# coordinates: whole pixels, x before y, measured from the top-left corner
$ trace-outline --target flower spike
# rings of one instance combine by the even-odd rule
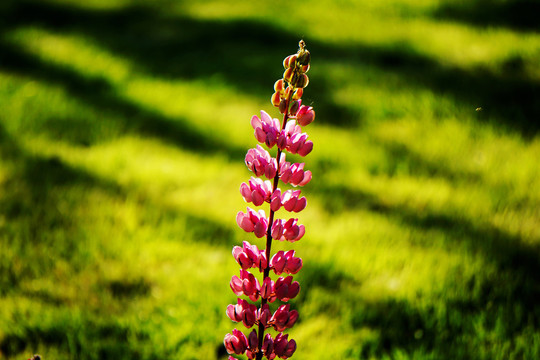
[[[289,187],[305,186],[312,180],[312,172],[304,169],[305,163],[290,163],[285,160],[287,153],[305,157],[313,151],[314,143],[302,129],[314,121],[315,115],[313,108],[302,104],[302,97],[309,80],[306,74],[310,69],[311,54],[306,48],[305,42],[301,39],[297,53],[288,56],[283,60],[284,72],[282,78],[275,82],[271,102],[283,116],[282,120],[273,117],[262,109],[259,115],[253,115],[250,122],[255,138],[259,144],[247,151],[244,162],[253,175],[248,181],[241,184],[239,191],[244,200],[256,207],[267,205],[270,209],[268,218],[263,209],[256,210],[248,207],[246,212],[237,212],[236,219],[238,226],[245,231],[266,240],[265,248],[243,241],[242,246],[234,246],[231,253],[241,269],[239,275],[232,276],[229,284],[232,291],[238,298],[236,304],[228,304],[226,314],[234,323],[241,323],[247,328],[253,328],[247,336],[236,328],[224,337],[224,345],[229,355],[243,355],[250,359],[260,360],[264,357],[271,360],[276,358],[287,359],[293,355],[298,345],[283,332],[294,326],[300,314],[288,304],[279,305],[273,312],[269,306],[277,300],[285,303],[299,295],[300,285],[292,276],[300,271],[303,266],[302,258],[296,256],[295,250],[279,251],[272,256],[271,247],[273,241],[286,241],[293,243],[303,238],[306,231],[304,225],[300,225],[297,218],[282,219],[275,216],[280,209],[290,213],[299,213],[307,207],[307,200],[298,189],[279,189],[279,182]],[[264,331],[272,327],[278,334],[274,337]],[[275,148],[275,156],[271,155],[263,146],[269,149]],[[270,270],[278,279],[271,279]],[[263,277],[254,276],[258,270]],[[253,304],[261,298],[260,306]],[[229,360],[236,358],[229,356]]]

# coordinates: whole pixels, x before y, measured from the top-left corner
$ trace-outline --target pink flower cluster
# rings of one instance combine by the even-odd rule
[[[235,246],[232,251],[233,256],[244,271],[251,268],[257,268],[262,271],[267,267],[267,262],[266,255],[264,250],[259,250],[256,245],[252,245],[245,240],[242,247]],[[295,250],[290,250],[286,252],[280,250],[271,258],[269,267],[277,275],[281,275],[282,273],[291,274],[296,274],[302,267],[303,263],[301,258],[295,256]]]
[[[279,188],[272,192],[272,185],[269,180],[263,180],[259,178],[251,177],[248,183],[242,183],[240,187],[240,192],[246,202],[259,206],[266,202],[270,203],[270,209],[275,212],[279,210],[282,206],[289,212],[299,212],[305,208],[307,204],[307,201],[305,197],[300,197],[301,191],[299,190],[287,190],[283,194]]]
[[[257,352],[260,352],[269,359],[275,359],[276,356],[282,359],[286,359],[292,356],[296,349],[296,342],[292,339],[288,341],[288,336],[281,333],[279,333],[274,340],[269,333],[264,338],[262,346],[259,350],[258,343],[258,339],[256,330],[253,330],[247,338],[241,331],[234,329],[232,334],[228,334],[225,336],[224,343],[229,354],[246,354],[249,359],[255,359]],[[229,355],[229,360],[235,360],[235,358]]]
[[[288,121],[284,129],[280,131],[281,127],[278,119],[272,119],[269,114],[261,110],[261,117],[254,115],[251,120],[251,124],[254,129],[254,135],[258,141],[265,144],[270,148],[277,144],[279,150],[286,150],[293,154],[298,154],[304,157],[312,151],[313,147],[313,142],[309,140],[307,133],[301,133],[301,126],[297,125],[295,120]],[[311,122],[314,118],[314,112],[311,107],[301,106],[296,115],[296,119],[302,119],[304,124]]]
[[[236,217],[237,225],[247,233],[252,233],[258,238],[266,238],[265,249],[244,240],[242,246],[233,246],[232,255],[241,268],[238,276],[233,276],[230,281],[230,288],[237,297],[236,304],[227,305],[226,315],[235,323],[241,323],[248,329],[255,327],[247,337],[241,330],[235,329],[224,337],[224,345],[229,354],[246,355],[248,359],[286,359],[292,356],[296,350],[296,342],[283,333],[297,322],[299,315],[287,302],[299,295],[300,285],[292,276],[298,273],[303,265],[302,259],[295,256],[295,250],[279,251],[271,256],[272,241],[287,241],[292,243],[302,239],[306,231],[304,225],[299,224],[297,218],[281,219],[274,216],[281,208],[288,212],[298,213],[307,207],[307,199],[301,195],[301,190],[293,189],[282,190],[278,186],[279,181],[294,187],[303,186],[311,182],[312,172],[304,169],[304,163],[290,163],[285,160],[285,152],[304,157],[313,151],[313,143],[301,129],[315,120],[315,113],[312,107],[302,105],[301,96],[309,81],[306,73],[309,69],[310,55],[301,40],[299,52],[284,59],[285,72],[283,78],[275,82],[272,102],[284,116],[282,122],[262,110],[259,117],[255,115],[250,119],[256,140],[270,149],[277,146],[277,153],[274,157],[260,145],[248,150],[244,163],[255,175],[240,185],[240,192],[245,201],[257,207],[267,203],[269,207],[269,217],[263,209],[255,210],[247,206],[246,212],[239,211]],[[272,312],[269,305],[277,301],[282,303]],[[258,269],[262,276],[260,281],[250,269]],[[275,336],[265,332],[268,328],[278,332]],[[272,270],[275,277],[269,276]],[[236,359],[230,355],[229,360]],[[260,300],[260,305],[255,304]]]

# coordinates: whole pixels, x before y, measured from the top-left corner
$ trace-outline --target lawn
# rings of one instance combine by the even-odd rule
[[[316,146],[304,160],[314,179],[303,190],[309,206],[298,216],[307,229],[304,238],[295,244],[277,244],[274,250],[294,248],[305,264],[296,278],[302,285],[300,295],[292,302],[301,317],[289,335],[299,343],[293,359],[536,359],[540,357],[540,47],[539,4],[523,0],[468,1],[454,0],[261,1],[243,2],[160,0],[7,0],[0,3],[0,359],[26,359],[38,352],[46,360],[81,359],[226,359],[223,338],[234,326],[225,313],[226,306],[237,301],[228,281],[239,272],[230,250],[245,239],[264,248],[263,242],[237,227],[234,216],[247,207],[237,189],[252,176],[243,163],[246,150],[256,145],[249,119],[263,108],[276,118],[280,113],[269,103],[275,81],[283,75],[282,58],[296,52],[299,39],[304,39],[312,57],[309,85],[302,98],[318,112],[315,122],[305,129]]]

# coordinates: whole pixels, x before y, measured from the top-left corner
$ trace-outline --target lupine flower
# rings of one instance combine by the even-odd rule
[[[251,124],[254,129],[254,133],[255,137],[260,143],[264,143],[271,149],[276,143],[281,129],[279,119],[272,119],[269,114],[262,110],[261,111],[261,118],[255,115],[251,118]]]
[[[268,180],[264,181],[259,178],[251,177],[248,184],[242,183],[240,187],[240,191],[245,201],[249,203],[252,202],[255,206],[259,206],[266,201],[270,201],[270,198],[272,194],[272,183]]]
[[[286,277],[279,277],[275,282],[267,277],[263,282],[263,286],[261,286],[261,297],[268,300],[268,302],[272,303],[278,299],[285,302],[297,296],[300,290],[300,286],[298,282],[293,280],[293,276],[288,276]]]
[[[270,321],[276,331],[281,332],[288,328],[292,327],[298,318],[298,314],[297,310],[290,311],[290,305],[286,304],[279,307],[275,312],[272,317]]]
[[[231,277],[230,286],[234,293],[238,296],[245,295],[249,297],[252,301],[256,301],[260,295],[260,286],[259,281],[255,278],[253,274],[245,270],[240,270],[240,277],[235,276]]]
[[[269,355],[273,353],[273,348],[274,348],[273,344],[273,340],[270,334],[266,334],[265,338],[264,338],[262,350],[263,350],[263,354],[264,354],[268,357]]]
[[[238,298],[238,302],[236,305],[230,304],[227,308],[227,314],[230,319],[235,322],[241,322],[248,328],[252,327],[255,323],[257,319],[257,307],[253,304],[249,303],[245,300]]]
[[[277,171],[277,164],[276,160],[271,157],[270,154],[259,145],[254,149],[249,149],[247,153],[245,158],[245,162],[248,168],[255,173],[256,176],[260,176],[265,175],[269,179],[274,179]]]
[[[289,152],[293,154],[298,154],[302,156],[305,156],[311,152],[313,148],[313,143],[311,140],[307,140],[308,136],[306,133],[301,133],[301,127],[297,125],[295,120],[291,120],[287,122],[287,123],[285,128],[280,135],[280,143],[277,145],[281,144]]]
[[[300,106],[298,111],[296,114],[296,119],[299,125],[302,126],[306,126],[310,124],[315,118],[315,113],[312,107],[309,107],[305,105],[301,105],[303,106]]]
[[[247,209],[247,213],[239,212],[236,219],[238,224],[244,231],[249,232],[253,232],[259,238],[263,237],[266,233],[268,225],[268,221],[265,214],[264,210],[260,210],[256,212],[252,209],[248,207]]]
[[[287,220],[275,218],[275,213],[282,208],[289,212],[299,213],[307,206],[307,199],[301,196],[301,190],[282,190],[278,188],[279,180],[294,187],[307,185],[312,177],[312,172],[304,170],[304,163],[290,163],[285,160],[285,152],[306,156],[313,150],[313,143],[303,131],[302,127],[312,122],[315,116],[313,109],[302,105],[301,98],[309,80],[306,74],[310,67],[310,53],[305,48],[305,43],[301,40],[299,52],[284,59],[285,71],[282,78],[275,82],[271,102],[284,115],[283,123],[261,110],[260,117],[252,116],[251,122],[256,140],[270,148],[277,144],[277,154],[274,159],[260,144],[248,151],[245,157],[245,164],[254,174],[248,182],[240,184],[240,192],[245,201],[257,207],[269,202],[270,211],[268,219],[263,209],[257,211],[248,207],[246,212],[238,212],[236,219],[238,226],[248,233],[252,232],[258,239],[266,235],[266,249],[260,249],[246,241],[241,246],[233,246],[232,255],[241,268],[239,276],[233,276],[230,281],[231,290],[239,297],[236,304],[229,304],[225,313],[234,322],[241,322],[248,328],[258,325],[258,329],[253,329],[248,337],[235,328],[232,333],[225,336],[224,343],[228,354],[245,354],[247,358],[260,360],[264,356],[270,360],[278,357],[285,359],[293,355],[296,349],[296,342],[281,332],[295,325],[299,315],[296,310],[290,310],[290,305],[286,304],[279,306],[275,312],[271,313],[269,304],[279,300],[285,303],[299,294],[300,286],[290,275],[282,278],[281,274],[295,274],[303,267],[302,259],[295,256],[295,250],[279,251],[270,259],[272,240],[295,242],[299,240],[305,235],[305,226],[298,224],[298,219],[292,218]],[[257,268],[263,274],[261,283],[248,269]],[[279,332],[274,339],[270,334],[264,334],[265,330],[271,327]],[[261,298],[260,308],[239,296],[246,296],[253,302]],[[269,275],[271,269],[279,277],[274,282]],[[263,175],[269,180],[261,180]],[[233,360],[234,356],[229,356],[229,360]]]
[[[296,274],[301,268],[303,264],[302,259],[298,257],[294,257],[295,252],[294,250],[290,250],[286,252],[282,251],[278,251],[272,258],[270,262],[270,266],[273,270],[276,275],[280,275],[284,272],[290,274]]]
[[[267,304],[263,304],[257,311],[256,316],[257,314],[257,322],[263,326],[265,328],[272,326],[268,324],[272,315],[269,309],[269,305]]]
[[[290,300],[298,295],[300,289],[300,285],[297,281],[293,281],[293,277],[291,276],[284,277],[286,278],[280,277],[275,281],[274,289],[275,297],[281,301],[285,302]]]
[[[275,220],[272,226],[272,235],[274,239],[282,241],[286,240],[290,242],[294,242],[301,239],[305,233],[305,229],[304,225],[298,225],[297,223],[298,219],[292,218],[286,221],[282,219]]]
[[[248,344],[246,336],[240,331],[236,329],[234,329],[232,334],[227,334],[224,339],[224,344],[228,353],[231,354],[243,354],[247,349]]]
[[[246,270],[253,267],[257,267],[260,269],[266,268],[267,261],[266,256],[264,250],[259,250],[256,245],[252,245],[248,242],[244,240],[242,248],[238,246],[233,247],[232,254],[235,259],[242,268],[242,269]]]
[[[288,183],[294,186],[303,186],[307,184],[311,180],[312,176],[311,171],[304,171],[304,163],[296,163],[292,164],[288,162],[282,161],[280,164],[280,170],[279,172],[280,178],[284,183]]]
[[[258,349],[258,341],[257,332],[254,328],[248,337],[248,349],[253,352],[256,352]]]
[[[274,291],[274,281],[271,280],[271,278],[267,277],[263,280],[263,282],[261,286],[260,294],[263,299],[268,299],[273,295]]]
[[[289,342],[288,338],[288,334],[278,333],[274,340],[274,352],[279,358],[286,359],[292,356],[296,349],[296,343],[292,338]]]
[[[307,201],[305,197],[299,198],[301,191],[299,190],[288,190],[284,192],[281,198],[281,201],[285,210],[289,211],[298,212],[302,211],[307,205]]]
[[[271,211],[277,212],[281,207],[282,205],[282,198],[281,191],[280,189],[276,189],[271,195],[270,204]]]

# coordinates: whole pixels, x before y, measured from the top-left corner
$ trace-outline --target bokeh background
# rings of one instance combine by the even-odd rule
[[[513,0],[246,1],[116,0],[4,0],[0,6],[0,359],[25,359],[38,352],[46,359],[224,359],[223,336],[234,327],[224,309],[236,300],[227,283],[239,270],[230,253],[243,239],[262,245],[235,225],[235,214],[246,207],[237,189],[251,175],[243,163],[246,150],[256,145],[249,119],[263,109],[278,117],[270,102],[274,82],[283,75],[282,58],[297,51],[298,40],[305,39],[313,59],[303,103],[314,106],[318,118],[306,129],[316,148],[304,161],[315,177],[305,189],[309,207],[298,216],[308,232],[298,244],[276,244],[276,249],[295,249],[306,265],[297,277],[303,288],[293,307],[300,311],[300,320],[290,332],[299,345],[294,359],[537,359],[540,355],[540,27],[538,2]]]

